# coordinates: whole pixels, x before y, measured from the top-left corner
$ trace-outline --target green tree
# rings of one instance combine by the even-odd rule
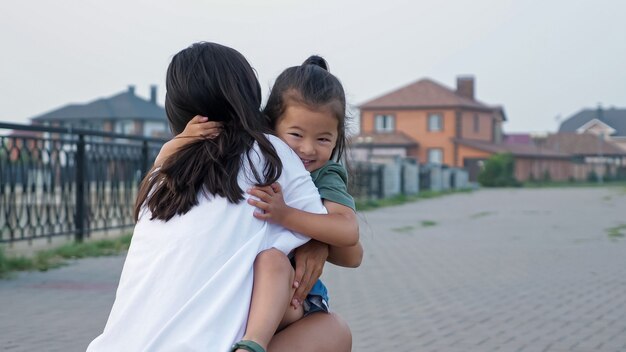
[[[480,184],[486,187],[517,187],[521,184],[514,178],[514,172],[515,168],[513,155],[509,153],[500,153],[491,156],[485,163],[483,168],[477,177]]]

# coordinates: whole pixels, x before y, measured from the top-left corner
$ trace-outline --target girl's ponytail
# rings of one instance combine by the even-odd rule
[[[317,55],[311,55],[310,57],[305,60],[302,64],[302,66],[308,65],[312,65],[317,66],[329,72],[328,64],[326,60],[321,57]]]

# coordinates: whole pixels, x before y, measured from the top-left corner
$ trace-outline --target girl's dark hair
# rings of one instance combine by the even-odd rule
[[[303,105],[313,110],[330,109],[338,121],[338,136],[336,145],[331,155],[332,159],[339,161],[342,157],[347,144],[346,131],[346,100],[343,87],[339,80],[329,72],[326,60],[314,54],[304,61],[302,65],[288,68],[278,76],[274,84],[265,107],[264,112],[269,118],[274,129],[285,111],[288,103],[293,102]]]
[[[261,90],[254,71],[245,58],[234,49],[213,43],[202,42],[194,44],[174,56],[167,70],[165,108],[170,127],[174,134],[180,134],[195,115],[207,116],[209,120],[222,122],[223,128],[217,138],[190,142],[168,158],[160,167],[155,166],[141,182],[134,213],[136,222],[144,205],[150,210],[153,219],[169,220],[176,215],[184,214],[198,203],[198,192],[208,195],[225,197],[231,203],[237,203],[244,199],[243,192],[238,183],[238,176],[243,163],[243,154],[247,157],[254,180],[258,185],[268,185],[276,181],[282,172],[282,165],[275,149],[263,133],[272,133],[269,119],[260,113]],[[255,169],[248,154],[256,141],[266,162],[262,173]]]

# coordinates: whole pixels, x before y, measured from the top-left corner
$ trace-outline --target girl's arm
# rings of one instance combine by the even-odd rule
[[[315,214],[289,207],[284,202],[280,185],[276,183],[270,186],[257,187],[247,192],[259,200],[249,198],[248,203],[264,211],[262,213],[255,212],[254,217],[280,225],[292,231],[306,235],[321,242],[338,247],[350,247],[358,245],[359,231],[356,215],[352,209],[337,203],[325,201],[324,204],[329,214]]]
[[[348,247],[343,247],[329,246],[329,253],[327,261],[339,266],[354,268],[359,267],[362,261],[363,255],[363,247],[359,241],[356,245]]]
[[[355,268],[361,265],[363,254],[363,248],[358,238],[358,223],[356,215],[352,209],[343,205],[330,201],[324,199],[323,203],[329,214],[334,213],[344,212],[348,210],[356,225],[357,243],[350,246],[344,247],[333,245],[329,245],[329,253],[327,261],[339,266]]]
[[[221,123],[212,121],[208,121],[207,117],[196,115],[187,124],[183,132],[182,132],[169,141],[164,144],[161,149],[155,160],[155,165],[160,165],[169,157],[185,145],[195,140],[213,138],[218,135],[221,129]]]

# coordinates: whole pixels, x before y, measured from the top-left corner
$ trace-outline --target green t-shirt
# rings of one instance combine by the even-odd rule
[[[312,179],[320,194],[321,198],[333,202],[343,205],[350,208],[355,211],[355,202],[348,192],[347,187],[348,178],[346,169],[339,163],[332,161],[328,161],[325,165],[311,173]]]

